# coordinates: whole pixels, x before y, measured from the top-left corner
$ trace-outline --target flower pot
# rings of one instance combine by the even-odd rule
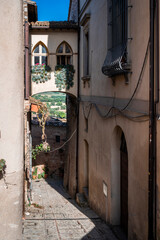
[[[36,112],[37,113],[39,109],[39,108],[40,107],[35,104],[31,104],[31,110],[32,112]]]
[[[45,180],[48,176],[48,174],[45,174],[44,176]]]
[[[38,177],[35,175],[33,175],[32,178],[34,180]]]

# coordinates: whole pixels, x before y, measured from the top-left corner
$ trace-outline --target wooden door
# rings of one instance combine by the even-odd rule
[[[126,142],[124,134],[122,132],[121,141],[120,153],[121,155],[121,226],[123,230],[126,234],[127,236],[128,232],[128,155]]]

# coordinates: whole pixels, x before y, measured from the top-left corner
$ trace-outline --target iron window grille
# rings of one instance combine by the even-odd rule
[[[110,77],[113,77],[114,75],[121,74],[128,72],[130,67],[128,63],[127,62],[127,52],[128,30],[128,0],[108,0],[108,50],[107,55],[102,68],[102,72],[106,75]]]

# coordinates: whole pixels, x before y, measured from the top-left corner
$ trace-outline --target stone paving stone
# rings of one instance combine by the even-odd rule
[[[47,179],[47,181],[43,180],[33,181],[33,203],[43,207],[42,209],[34,207],[37,205],[26,206],[26,212],[30,212],[29,213],[23,223],[23,240],[92,240],[117,240],[117,239],[111,230],[109,226],[104,223],[90,208],[80,208],[76,203],[63,188],[61,184],[62,182],[61,180],[51,179]]]

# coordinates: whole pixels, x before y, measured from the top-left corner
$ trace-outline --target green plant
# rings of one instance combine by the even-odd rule
[[[33,171],[32,175],[37,176],[37,168],[38,170],[37,166],[34,170],[34,173]]]
[[[32,149],[32,157],[35,161],[38,154],[39,155],[40,152],[49,152],[50,151],[50,147],[48,143],[46,142],[44,142],[38,145],[36,145],[36,147]]]
[[[72,65],[57,65],[55,68],[55,83],[57,88],[61,91],[61,90],[66,88],[68,90],[71,88],[69,87],[73,87],[74,83],[73,81],[75,70],[74,71],[74,66]]]
[[[0,171],[2,171],[3,172],[6,165],[6,161],[4,159],[0,159]]]
[[[43,169],[45,174],[48,174],[49,173],[49,169],[48,166],[45,166]]]
[[[44,178],[45,174],[45,172],[42,172],[41,175],[42,178]]]
[[[42,175],[40,174],[38,174],[38,179],[41,179],[42,177]]]
[[[32,81],[38,84],[39,83],[43,83],[51,79],[51,69],[50,67],[45,65],[46,64],[37,64],[33,66],[32,67],[32,71],[31,69],[32,77]]]

